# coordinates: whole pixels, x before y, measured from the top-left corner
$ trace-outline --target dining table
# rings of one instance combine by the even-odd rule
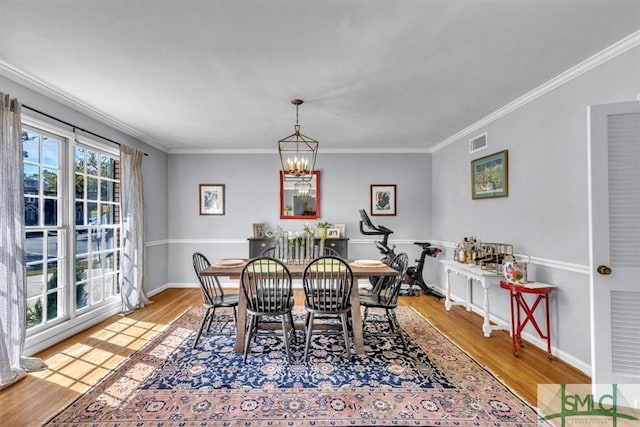
[[[367,279],[371,276],[386,276],[399,275],[398,271],[377,260],[347,260],[353,273],[354,279],[350,296],[353,337],[354,346],[356,354],[365,355],[362,319],[360,307],[359,279]],[[237,309],[236,340],[235,347],[236,352],[243,353],[246,328],[247,313],[246,298],[241,288],[240,281],[242,270],[247,259],[243,259],[239,262],[233,263],[226,260],[221,260],[214,262],[200,273],[206,276],[227,277],[233,280],[238,280],[239,288],[239,303]],[[302,279],[306,263],[298,261],[292,263],[284,263],[291,274],[292,279]]]

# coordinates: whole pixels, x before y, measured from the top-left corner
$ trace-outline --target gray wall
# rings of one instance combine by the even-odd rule
[[[452,144],[433,154],[433,238],[450,246],[460,241],[464,236],[475,235],[482,241],[513,242],[515,252],[531,255],[530,275],[532,279],[557,285],[552,304],[552,345],[566,358],[584,371],[589,371],[590,361],[588,186],[587,156],[588,136],[587,109],[589,105],[634,100],[640,91],[640,48],[636,48],[599,66]],[[470,160],[504,149],[509,149],[509,198],[472,200],[470,194]],[[507,292],[497,288],[491,290],[491,305],[499,319],[509,323],[509,301]],[[489,147],[481,152],[468,154],[468,138],[487,131]],[[463,279],[452,275],[453,291],[459,296],[465,295]],[[481,293],[474,289],[474,303],[482,305]],[[451,258],[453,253],[450,247],[445,256]]]
[[[252,223],[264,222],[270,230],[279,225],[290,231],[302,231],[305,220],[279,220],[279,163],[274,143],[274,154],[172,154],[169,159],[169,227],[170,249],[169,284],[175,285],[196,283],[191,263],[191,256],[194,251],[201,251],[211,259],[226,257],[248,257],[248,239],[252,234]],[[430,212],[431,208],[431,154],[337,154],[323,153],[321,144],[316,169],[320,170],[321,219],[308,221],[311,225],[324,221],[346,225],[346,235],[350,238],[349,256],[355,258],[364,257],[377,259],[380,255],[373,243],[373,237],[362,235],[359,230],[359,209],[365,208],[369,212],[371,184],[397,184],[397,217],[372,217],[374,224],[383,224],[394,231],[390,241],[398,245],[398,249],[417,254],[413,241],[428,238],[431,234]],[[226,184],[226,216],[199,216],[198,187],[201,183]]]

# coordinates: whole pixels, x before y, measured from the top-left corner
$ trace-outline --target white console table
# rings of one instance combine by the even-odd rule
[[[439,260],[444,265],[445,285],[445,310],[450,311],[452,305],[464,305],[467,311],[471,311],[471,289],[474,281],[480,283],[483,289],[484,297],[483,315],[484,319],[482,329],[485,337],[490,337],[492,330],[506,330],[510,329],[509,325],[491,324],[490,317],[489,288],[494,285],[498,285],[502,276],[489,271],[483,270],[478,266],[465,264],[451,260]],[[466,297],[465,301],[452,301],[450,297],[450,272],[463,276],[467,279],[466,293]]]

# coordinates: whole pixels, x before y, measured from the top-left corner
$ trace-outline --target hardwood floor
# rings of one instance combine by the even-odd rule
[[[117,315],[36,355],[45,360],[49,367],[46,371],[32,373],[16,384],[0,392],[0,417],[4,426],[38,426],[67,405],[76,397],[137,349],[150,337],[190,307],[201,304],[200,289],[168,289],[153,297],[150,305],[126,317]],[[549,361],[543,351],[531,345],[527,346],[516,359],[511,352],[511,339],[507,331],[493,331],[491,338],[484,338],[481,331],[482,317],[455,306],[451,312],[446,312],[442,301],[425,295],[400,298],[400,304],[412,306],[441,331],[448,336],[482,365],[486,367],[524,399],[535,406],[537,383],[590,383],[590,378],[564,362],[557,360]],[[295,296],[298,304],[302,304],[302,290],[296,290]]]

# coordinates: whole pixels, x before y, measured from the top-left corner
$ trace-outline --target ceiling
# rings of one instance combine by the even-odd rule
[[[428,152],[431,148],[581,62],[640,29],[640,0],[138,0],[0,0],[0,73],[167,152],[198,152],[275,151],[276,141],[294,132],[295,108],[289,101],[301,97],[300,120],[301,132],[320,141],[320,151]]]

